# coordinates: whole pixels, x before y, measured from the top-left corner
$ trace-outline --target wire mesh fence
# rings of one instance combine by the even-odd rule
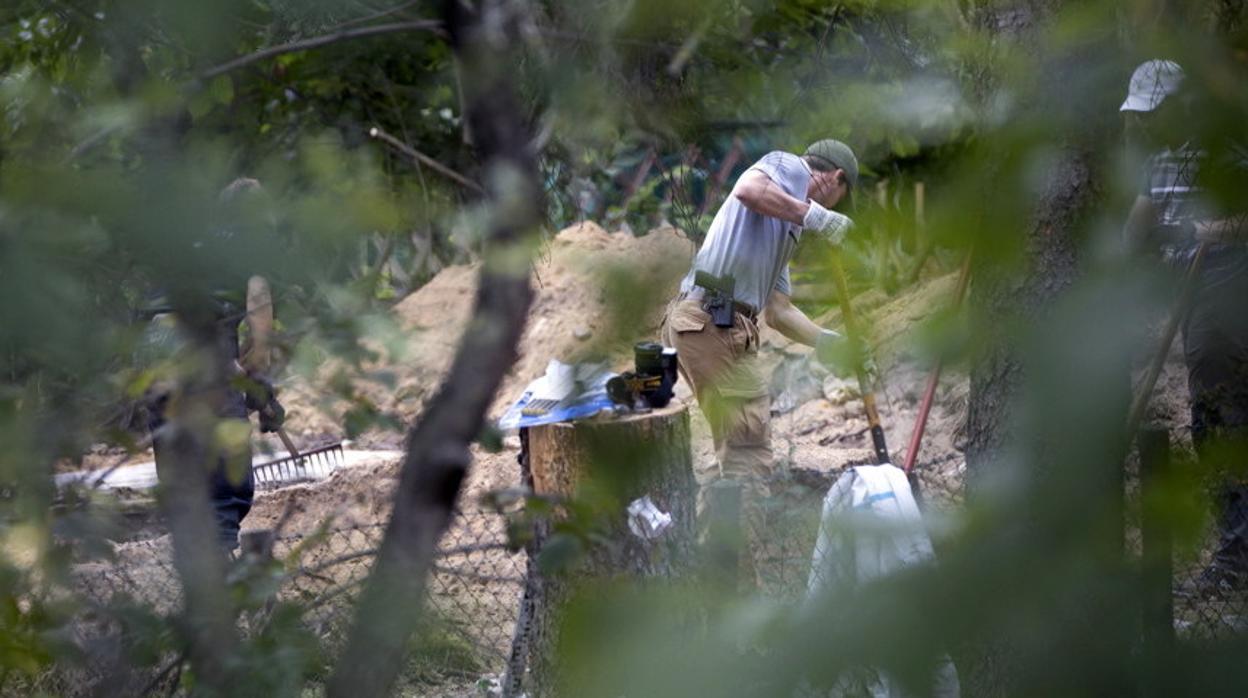
[[[1128,518],[1126,524],[1127,550],[1140,556],[1145,597],[1155,599],[1153,612],[1160,611],[1156,623],[1166,623],[1164,635],[1184,641],[1199,642],[1228,639],[1248,633],[1248,558],[1226,560],[1227,550],[1220,557],[1215,551],[1225,543],[1231,552],[1243,549],[1242,530],[1225,517],[1236,512],[1220,510],[1225,503],[1217,496],[1210,498],[1206,519],[1209,524],[1197,539],[1195,550],[1175,550],[1171,515],[1157,507],[1172,486],[1177,469],[1194,469],[1199,465],[1193,454],[1175,448],[1167,431],[1157,428],[1145,428],[1140,432],[1138,461],[1127,473]],[[1224,490],[1228,483],[1219,477],[1207,484],[1216,492]]]
[[[1208,561],[1196,560],[1178,568],[1175,575],[1174,616],[1175,633],[1180,639],[1196,641],[1218,640],[1248,634],[1248,586],[1241,582],[1237,584],[1219,584],[1216,580],[1207,582],[1201,578],[1209,575]]]
[[[508,547],[506,516],[490,510],[458,511],[441,542],[435,565],[426,588],[426,618],[433,618],[438,636],[437,656],[425,658],[428,676],[441,677],[457,673],[478,676],[503,671],[519,608],[526,566],[525,553]],[[276,571],[274,602],[287,602],[300,609],[302,623],[330,656],[342,645],[352,624],[355,602],[371,570],[384,533],[383,524],[303,532],[273,538],[269,568]],[[75,676],[59,678],[57,685],[79,688],[65,693],[85,693],[116,670],[116,659],[91,655],[91,648],[102,647],[116,630],[94,620],[90,609],[138,608],[160,618],[178,613],[182,603],[182,586],[175,567],[170,536],[164,536],[118,544],[113,558],[76,565],[71,578],[87,609],[76,629],[77,645],[88,649],[88,661],[73,669]],[[245,553],[230,564],[226,581],[239,579],[255,561]],[[263,622],[243,615],[238,628],[245,635],[256,632]]]
[[[443,538],[427,588],[426,604],[440,628],[462,652],[432,658],[434,675],[455,663],[466,673],[501,674],[506,668],[520,609],[528,563],[525,551],[508,547],[508,517],[493,510],[460,510]],[[371,569],[385,529],[381,524],[301,532],[273,539],[272,558],[281,569],[275,600],[292,602],[300,608],[302,623],[331,654],[343,642],[353,619],[354,603]],[[791,473],[771,484],[771,496],[751,537],[760,542],[761,549],[754,553],[758,593],[786,601],[798,601],[806,591],[823,498],[836,472],[810,478]],[[131,604],[165,617],[178,613],[183,598],[168,535],[119,544],[112,559],[75,565],[73,575],[76,588],[89,603],[99,606]],[[1193,581],[1207,568],[1208,554],[1175,565],[1173,552],[1162,546],[1166,562],[1162,592],[1169,601],[1163,619],[1170,619],[1170,631],[1181,641],[1219,639],[1248,632],[1248,594],[1243,589],[1218,587],[1199,593],[1188,593]],[[1148,532],[1137,517],[1128,521],[1125,539],[1128,552],[1133,558],[1148,558]],[[81,646],[100,645],[104,634],[87,622],[78,629]],[[106,661],[82,670],[86,685],[110,668]]]
[[[1185,554],[1175,551],[1168,537],[1168,524],[1161,522],[1150,528],[1144,525],[1139,507],[1140,485],[1137,472],[1128,481],[1129,514],[1124,527],[1124,546],[1129,562],[1142,572],[1141,584],[1154,586],[1168,599],[1166,614],[1173,636],[1179,640],[1197,642],[1217,640],[1248,634],[1248,574],[1227,574],[1214,563],[1212,549],[1218,536],[1218,511],[1209,511],[1210,525],[1201,538],[1204,543],[1197,555]],[[755,554],[760,593],[791,601],[799,598],[806,592],[823,498],[832,478],[784,477],[772,483],[770,499],[752,539],[760,542],[762,549]],[[946,458],[932,463],[929,469],[919,468],[921,507],[927,510],[942,509],[959,504],[950,481],[955,474]],[[1145,557],[1165,556],[1160,562]],[[1154,590],[1144,590],[1146,599]],[[1155,575],[1159,565],[1161,577]]]

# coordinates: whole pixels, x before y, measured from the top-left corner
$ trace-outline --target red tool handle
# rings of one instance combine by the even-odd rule
[[[938,357],[929,377],[921,402],[914,429],[909,442],[903,469],[907,474],[911,472],[916,462],[921,442],[939,381],[942,368],[942,362]],[[961,269],[955,292],[954,308],[960,307],[966,294],[969,284],[972,255],[968,252]]]

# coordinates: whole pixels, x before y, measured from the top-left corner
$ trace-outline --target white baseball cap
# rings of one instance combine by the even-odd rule
[[[1185,76],[1181,67],[1176,62],[1165,60],[1150,60],[1139,65],[1135,70],[1130,81],[1128,96],[1121,106],[1119,111],[1150,112],[1156,109],[1165,98],[1177,92]]]

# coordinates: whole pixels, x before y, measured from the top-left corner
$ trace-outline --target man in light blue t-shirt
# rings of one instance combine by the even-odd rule
[[[789,262],[804,231],[811,231],[839,245],[852,226],[850,218],[832,210],[849,195],[857,183],[858,162],[850,147],[836,140],[821,140],[810,146],[802,156],[776,150],[762,158],[739,178],[730,195],[718,211],[678,296],[668,308],[663,330],[665,344],[677,348],[680,370],[710,422],[718,462],[717,467],[697,473],[701,490],[722,478],[731,478],[741,483],[746,532],[752,551],[758,552],[757,537],[762,502],[767,496],[772,464],[770,437],[770,402],[767,384],[756,365],[759,340],[758,318],[796,342],[816,347],[817,354],[824,362],[841,363],[851,355],[847,342],[837,333],[819,327],[791,302]],[[704,498],[699,494],[699,513],[704,513]]]

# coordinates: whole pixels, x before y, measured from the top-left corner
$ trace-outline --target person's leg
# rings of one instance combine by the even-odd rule
[[[681,378],[688,384],[709,423],[716,456],[716,462],[694,462],[694,474],[698,485],[697,500],[697,517],[700,527],[705,525],[709,488],[723,478],[720,456],[723,448],[723,430],[719,420],[711,418],[717,411],[717,393],[714,386],[717,377],[727,370],[732,360],[731,347],[722,331],[710,322],[710,318],[697,301],[675,301],[669,307],[663,323],[662,336],[664,344],[677,349],[678,367]]]
[[[1232,471],[1234,464],[1218,461],[1218,454],[1228,452],[1217,445],[1244,431],[1248,423],[1248,327],[1233,309],[1215,301],[1195,307],[1184,332],[1184,346],[1187,365],[1193,439],[1201,464],[1216,471],[1222,482],[1218,485],[1216,518],[1217,538],[1211,564],[1187,590],[1203,594],[1221,591],[1248,584],[1248,489]]]
[[[664,323],[663,336],[665,343],[676,348],[682,377],[689,383],[711,428],[717,463],[712,467],[699,468],[698,516],[701,528],[706,526],[708,487],[721,479],[731,479],[741,487],[742,531],[750,553],[742,556],[743,567],[742,578],[757,582],[757,558],[761,554],[765,504],[768,498],[772,463],[770,440],[770,395],[757,367],[758,331],[754,323],[738,314],[731,329],[716,327],[697,301],[678,301],[670,307]]]
[[[768,558],[767,509],[770,498],[770,482],[772,474],[773,453],[770,442],[770,398],[767,394],[746,399],[730,399],[721,411],[723,446],[718,452],[725,476],[741,484],[742,525],[745,542],[749,552],[743,576],[753,584],[761,585],[763,571]]]
[[[1222,485],[1218,494],[1218,541],[1213,560],[1214,564],[1243,577],[1248,577],[1248,488],[1242,484],[1229,482]],[[1244,579],[1243,583],[1248,583],[1248,579]]]
[[[1238,575],[1240,585],[1248,584],[1248,486],[1245,482],[1243,446],[1248,445],[1248,319],[1248,308],[1236,314],[1233,308],[1228,308],[1217,317],[1216,332],[1204,332],[1214,335],[1205,356],[1199,357],[1199,409],[1194,395],[1193,413],[1194,439],[1197,427],[1196,409],[1201,412],[1199,445],[1202,458],[1221,457],[1221,462],[1213,464],[1220,472],[1221,481],[1218,494],[1218,542],[1214,557],[1215,564]]]
[[[218,455],[217,466],[211,476],[210,485],[210,494],[216,518],[220,543],[225,550],[232,551],[238,549],[241,524],[251,508],[254,497],[254,474],[251,467],[251,447],[247,444],[235,451]]]

